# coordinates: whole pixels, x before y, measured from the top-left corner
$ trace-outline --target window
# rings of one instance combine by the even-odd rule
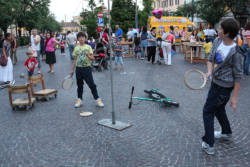
[[[166,0],[166,7],[168,7],[168,0]]]
[[[156,8],[156,5],[154,1],[153,4],[153,8]]]
[[[158,8],[162,7],[161,6],[160,0],[158,2]]]
[[[179,0],[175,0],[175,5],[179,5]]]
[[[162,1],[162,6],[163,8],[166,7],[166,1]]]
[[[173,6],[173,0],[170,0],[170,6]]]

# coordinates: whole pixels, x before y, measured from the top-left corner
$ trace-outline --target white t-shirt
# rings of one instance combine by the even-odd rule
[[[208,36],[208,30],[210,29],[205,29],[204,32],[204,36]]]
[[[236,46],[236,43],[232,43],[234,44],[227,46],[229,45],[224,45],[224,43],[222,42],[217,49],[215,56],[216,58],[215,63],[218,64],[222,63],[226,58],[228,56],[231,49]]]
[[[132,39],[133,32],[132,31],[128,31],[127,34],[127,39]]]
[[[31,35],[31,46],[32,50],[34,50],[39,51],[40,49],[40,36],[38,35],[35,36]],[[35,44],[35,40],[38,41],[38,44]]]
[[[71,34],[67,35],[66,39],[69,45],[74,45],[76,40],[76,36],[74,34],[70,33]]]
[[[217,35],[216,31],[213,29],[209,29],[206,31],[208,37],[209,36],[213,36]]]
[[[195,36],[191,35],[190,38],[190,42],[197,42]]]

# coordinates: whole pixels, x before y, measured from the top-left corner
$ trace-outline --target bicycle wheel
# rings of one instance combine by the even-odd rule
[[[179,103],[178,103],[174,101],[170,101],[164,100],[163,103],[168,106],[172,106],[179,107]]]

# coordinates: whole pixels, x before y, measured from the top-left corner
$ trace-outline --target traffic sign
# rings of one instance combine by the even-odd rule
[[[104,25],[104,18],[102,17],[98,17],[97,19],[97,23],[99,27],[105,26]]]
[[[103,13],[102,12],[98,12],[97,16],[100,18],[104,17],[103,16]]]

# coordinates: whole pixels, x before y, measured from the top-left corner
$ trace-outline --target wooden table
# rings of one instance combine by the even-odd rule
[[[191,63],[196,62],[207,62],[207,59],[206,58],[202,58],[202,48],[204,44],[203,42],[196,42],[192,43],[188,42],[184,42],[183,45],[186,46],[185,55],[185,60],[188,60],[189,58],[188,59],[188,55],[190,52],[190,61]],[[195,57],[193,54],[193,48],[198,48],[198,57]]]
[[[134,43],[133,42],[123,41],[122,40],[121,44],[123,48],[124,52],[126,48],[127,50],[128,48],[128,54],[123,55],[124,57],[128,57],[133,56],[133,46]],[[131,46],[132,44],[132,47],[129,46]]]

